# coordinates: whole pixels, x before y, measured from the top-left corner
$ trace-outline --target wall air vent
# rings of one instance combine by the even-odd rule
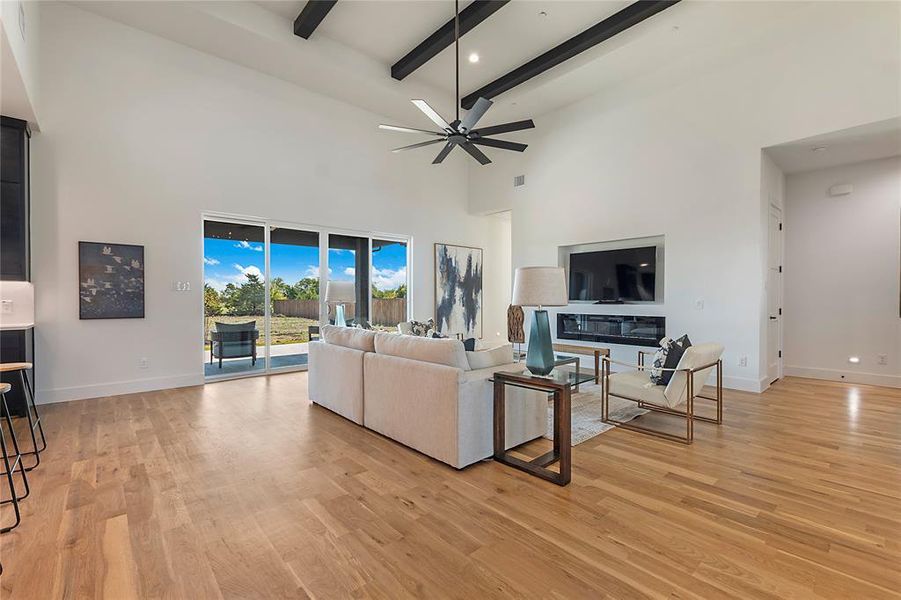
[[[525,176],[523,175],[518,175],[513,178],[513,186],[515,187],[519,187],[524,185],[525,181]]]

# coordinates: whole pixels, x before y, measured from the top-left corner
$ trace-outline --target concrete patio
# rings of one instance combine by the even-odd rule
[[[221,369],[219,365],[219,360],[214,358],[211,365],[210,361],[210,353],[208,349],[204,349],[204,373],[206,378],[243,373],[250,371],[262,371],[266,369],[265,350],[263,346],[258,346],[257,350],[258,354],[257,359],[253,366],[250,358],[223,359]],[[291,344],[281,344],[271,346],[270,353],[271,368],[276,369],[296,367],[307,365],[308,361],[308,343],[295,343]]]

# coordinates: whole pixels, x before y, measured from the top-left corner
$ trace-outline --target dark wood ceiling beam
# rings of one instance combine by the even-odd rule
[[[402,80],[442,51],[454,43],[454,18],[450,20],[392,66],[391,71],[392,77],[398,80]],[[510,1],[508,0],[475,0],[460,12],[460,37],[470,31]]]
[[[338,0],[308,0],[301,12],[294,22],[294,34],[307,40],[308,39],[333,7]]]
[[[632,4],[561,44],[466,96],[461,100],[461,106],[465,109],[470,109],[480,97],[491,99],[554,67],[677,3],[680,0],[641,0]]]

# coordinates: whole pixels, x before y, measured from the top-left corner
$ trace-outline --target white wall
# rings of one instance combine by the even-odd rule
[[[0,0],[0,113],[31,122],[32,129],[38,129],[37,109],[39,22],[40,11],[38,3],[15,0]]]
[[[901,157],[791,175],[786,178],[785,251],[785,286],[784,353],[786,374],[901,387],[901,318],[899,314],[899,281],[901,246]],[[853,184],[853,194],[831,197],[827,189],[838,184]],[[855,365],[848,362],[849,356],[858,356],[861,362]],[[879,364],[879,354],[886,354],[886,365]]]
[[[381,117],[309,92],[301,88],[63,4],[45,3],[42,7],[41,65],[42,133],[33,140],[33,268],[37,297],[37,354],[39,399],[45,402],[200,383],[202,379],[202,211],[216,211],[346,228],[413,235],[413,315],[423,318],[433,315],[433,242],[447,242],[485,248],[485,335],[488,342],[505,329],[505,313],[509,297],[509,262],[505,262],[506,224],[496,218],[472,216],[467,211],[465,157],[452,156],[440,167],[418,152],[394,155],[387,150],[407,140],[377,130]],[[145,320],[79,321],[76,244],[80,240],[144,244],[147,266]],[[191,281],[191,293],[170,291],[175,280]],[[138,358],[149,357],[150,369],[138,369]]]
[[[536,118],[536,129],[528,136],[529,148],[521,157],[500,153],[492,169],[470,169],[470,201],[473,212],[513,209],[513,266],[557,264],[557,246],[663,234],[666,239],[666,303],[656,306],[596,307],[597,312],[666,315],[669,334],[688,332],[694,341],[719,341],[725,345],[725,384],[730,387],[754,390],[765,388],[764,299],[765,223],[761,189],[761,147],[897,116],[901,111],[901,5],[895,3],[823,2],[804,5],[745,48],[675,83],[663,72],[659,85],[648,80],[602,92],[556,113]],[[513,175],[526,175],[526,186],[513,190]],[[748,367],[738,367],[741,357],[748,357]],[[695,309],[702,298],[704,310]]]

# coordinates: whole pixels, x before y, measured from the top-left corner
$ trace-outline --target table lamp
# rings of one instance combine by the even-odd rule
[[[566,306],[568,302],[564,268],[558,267],[522,267],[515,270],[512,305],[536,307],[530,329],[526,359],[526,367],[533,375],[546,376],[553,370],[555,363],[547,311],[542,308],[548,306]]]
[[[330,280],[327,282],[326,295],[326,304],[336,304],[335,311],[335,326],[346,326],[345,309],[345,303],[351,303],[355,302],[355,285],[353,281],[334,281]]]

